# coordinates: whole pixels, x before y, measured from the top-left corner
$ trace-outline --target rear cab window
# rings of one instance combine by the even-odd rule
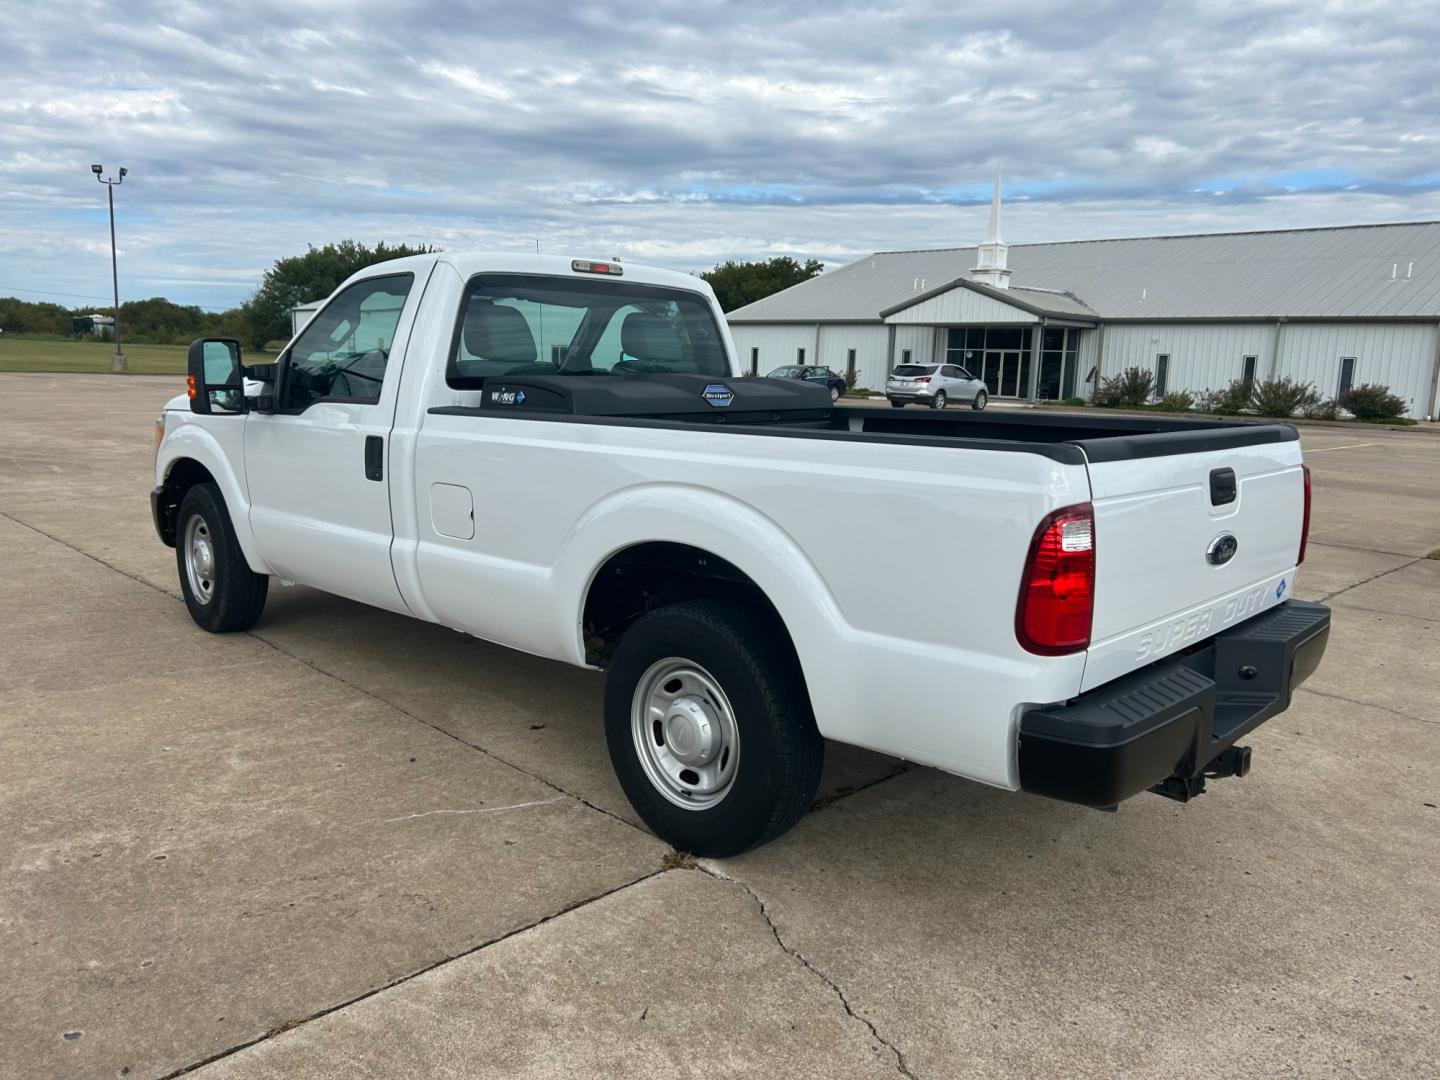
[[[622,376],[637,374],[694,373],[726,377],[731,375],[722,337],[708,302],[699,294],[636,282],[576,280],[546,276],[490,274],[471,278],[462,300],[446,373],[448,385],[458,389],[478,389],[488,377],[527,375]]]

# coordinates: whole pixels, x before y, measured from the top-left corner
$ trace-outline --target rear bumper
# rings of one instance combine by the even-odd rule
[[[1328,642],[1330,610],[1321,605],[1290,600],[1215,637],[1183,655],[1171,657],[1059,705],[1032,710],[1021,719],[1018,760],[1022,790],[1095,807],[1109,807],[1175,777],[1185,790],[1202,790],[1206,768],[1248,731],[1289,707],[1292,691],[1316,670]]]

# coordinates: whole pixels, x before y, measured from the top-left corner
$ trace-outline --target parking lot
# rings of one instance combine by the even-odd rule
[[[153,419],[179,379],[6,374],[0,386],[0,1077],[742,1076],[751,1077],[1440,1077],[1440,582],[1440,434],[1418,430],[1304,428],[1316,493],[1310,550],[1296,593],[1335,607],[1329,654],[1289,711],[1254,733],[1255,769],[1186,806],[1145,795],[1108,814],[995,789],[833,745],[817,810],[775,844],[732,860],[694,865],[642,830],[612,777],[599,719],[602,678],[299,587],[275,588],[253,633],[211,637],[193,626],[179,597],[173,553],[155,538],[148,515]]]

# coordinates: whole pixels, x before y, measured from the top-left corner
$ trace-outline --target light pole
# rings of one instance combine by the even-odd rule
[[[101,164],[94,164],[90,167],[96,179],[107,187],[112,255],[112,282],[114,299],[113,318],[113,327],[115,351],[111,361],[112,373],[128,373],[128,362],[121,349],[120,320],[120,306],[118,296],[118,273],[115,238],[114,207],[113,193],[114,187],[120,185],[127,174],[127,169],[123,167],[119,168],[117,178],[109,179],[102,176],[103,168]]]

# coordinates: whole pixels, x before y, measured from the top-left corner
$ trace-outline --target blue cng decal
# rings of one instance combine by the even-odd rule
[[[526,397],[524,391],[492,390],[490,394],[490,400],[494,403],[508,405],[522,405]]]
[[[1283,597],[1287,587],[1287,582],[1282,578],[1278,584],[1275,591],[1275,596],[1277,600]]]
[[[727,407],[733,402],[735,395],[734,391],[724,384],[708,384],[701,395],[712,407]]]

